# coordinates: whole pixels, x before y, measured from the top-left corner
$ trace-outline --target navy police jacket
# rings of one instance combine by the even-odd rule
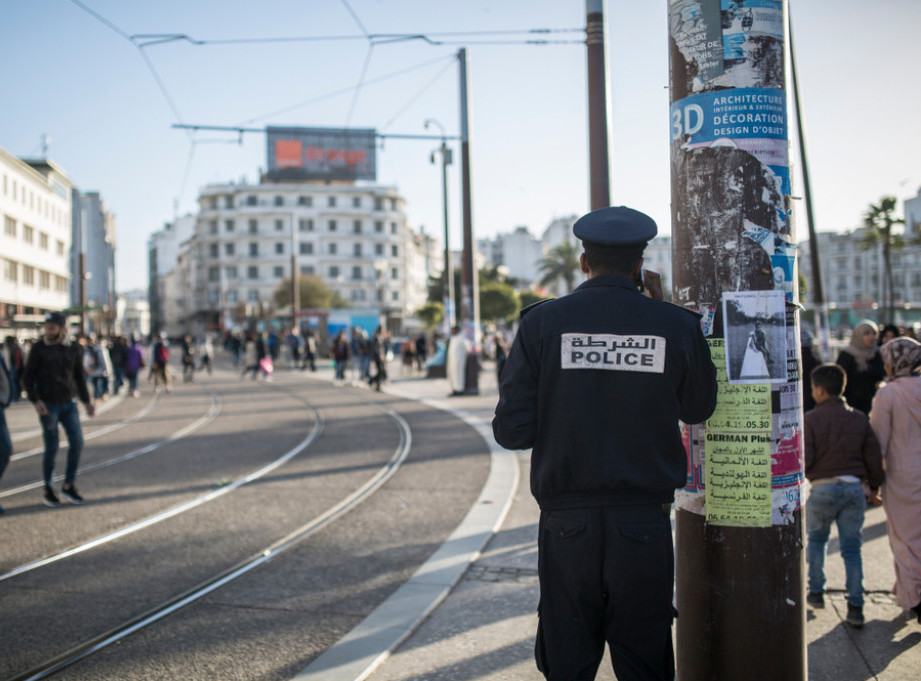
[[[686,482],[687,458],[678,422],[699,423],[710,417],[717,403],[715,369],[696,314],[678,306],[643,296],[626,276],[602,275],[590,278],[569,295],[537,305],[524,316],[500,378],[500,395],[492,427],[497,442],[508,449],[532,449],[531,491],[542,510],[641,503],[668,503]]]

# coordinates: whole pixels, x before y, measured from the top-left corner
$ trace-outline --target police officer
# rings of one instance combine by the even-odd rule
[[[628,207],[611,207],[591,212],[576,221],[573,230],[585,247],[579,262],[588,279],[568,296],[536,304],[525,311],[500,380],[500,396],[492,426],[497,442],[510,449],[532,449],[531,490],[541,509],[538,544],[541,597],[535,653],[538,668],[550,680],[570,681],[594,678],[607,640],[610,646],[615,674],[620,681],[674,679],[671,633],[674,568],[669,513],[675,490],[685,484],[687,463],[678,422],[700,423],[712,414],[716,399],[715,371],[697,314],[642,294],[642,255],[647,242],[657,234],[653,219]]]

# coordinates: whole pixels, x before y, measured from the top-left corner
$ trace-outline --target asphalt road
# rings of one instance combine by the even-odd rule
[[[155,397],[147,384],[140,398],[112,399],[95,419],[82,418],[86,440],[77,487],[88,503],[51,509],[41,504],[41,440],[30,405],[15,405],[6,411],[16,453],[0,485],[0,501],[7,510],[0,518],[0,680],[28,678],[29,672],[100,640],[109,643],[51,675],[55,679],[289,679],[354,627],[390,595],[444,542],[477,499],[489,472],[489,452],[481,436],[454,415],[400,397],[313,381],[300,372],[278,372],[272,382],[242,380],[234,373],[219,370],[199,383],[176,383],[172,392]],[[61,451],[56,470],[62,472],[66,454]]]

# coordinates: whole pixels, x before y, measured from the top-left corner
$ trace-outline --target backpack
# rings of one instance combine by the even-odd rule
[[[165,365],[169,360],[169,352],[164,343],[159,343],[155,350],[155,359],[157,363]]]

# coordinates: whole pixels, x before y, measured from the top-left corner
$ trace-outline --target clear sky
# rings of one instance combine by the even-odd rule
[[[585,16],[584,0],[236,0],[0,0],[0,147],[23,158],[40,156],[42,134],[50,136],[49,155],[83,191],[99,191],[116,216],[118,231],[117,279],[119,291],[146,286],[146,238],[177,214],[195,211],[198,188],[210,183],[257,179],[266,162],[264,135],[181,131],[171,125],[371,127],[385,134],[427,134],[425,119],[436,119],[451,136],[459,133],[457,49],[468,47],[474,231],[479,238],[525,225],[538,236],[553,218],[588,211],[586,55],[582,41]],[[921,3],[916,0],[792,0],[791,7],[817,230],[840,231],[859,227],[865,207],[885,195],[913,197],[921,185],[921,91],[916,80],[921,57]],[[605,7],[611,128],[612,203],[631,205],[655,217],[662,233],[669,233],[667,0],[606,0]],[[378,153],[378,182],[397,186],[407,200],[410,224],[439,236],[442,232],[440,171],[428,159],[438,142],[386,139]],[[196,40],[339,37],[345,40],[191,43],[183,40],[137,47],[150,34],[184,34]],[[449,171],[452,246],[460,244],[459,172],[456,164]],[[430,39],[388,42],[366,35],[423,34]],[[801,196],[798,152],[793,148],[795,195]],[[806,237],[805,213],[798,201],[798,240]],[[530,29],[554,29],[550,34],[527,34]],[[533,39],[552,41],[546,45],[522,44]]]

